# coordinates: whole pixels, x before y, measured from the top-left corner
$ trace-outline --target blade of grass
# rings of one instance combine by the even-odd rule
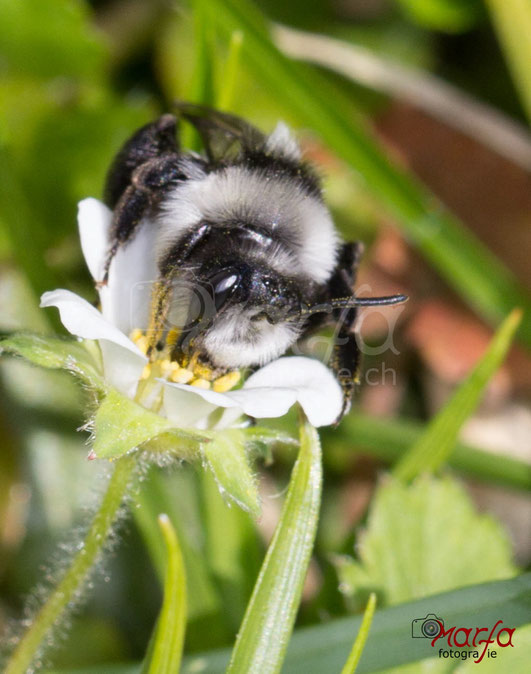
[[[371,593],[365,610],[359,631],[348,658],[342,670],[342,674],[355,674],[368,637],[376,606],[376,593]]]
[[[531,3],[527,0],[485,0],[490,10],[493,24],[504,52],[507,63],[520,96],[524,108],[531,122]]]
[[[531,299],[501,262],[468,230],[423,186],[403,169],[393,164],[379,146],[368,130],[340,103],[341,97],[329,83],[317,73],[285,58],[272,43],[263,17],[257,8],[246,0],[211,0],[208,6],[212,22],[227,35],[238,29],[244,34],[245,61],[285,105],[296,114],[302,123],[315,130],[332,150],[362,176],[367,187],[374,192],[382,205],[396,218],[404,233],[446,280],[470,305],[490,322],[497,323],[516,305],[528,309],[520,329],[520,338],[531,347]]]
[[[531,572],[513,579],[479,584],[458,589],[380,610],[375,614],[357,674],[364,674],[385,670],[431,657],[437,657],[437,650],[431,647],[430,639],[411,639],[411,623],[413,619],[433,613],[443,618],[447,626],[493,626],[499,619],[512,628],[529,623],[531,608]],[[348,655],[352,642],[352,635],[360,629],[362,617],[356,616],[332,620],[326,623],[296,630],[290,642],[283,668],[284,674],[320,674],[340,671]],[[201,653],[184,659],[182,674],[192,674],[200,668],[209,674],[223,674],[229,655],[227,650],[207,653]]]
[[[215,87],[213,37],[212,25],[207,14],[205,0],[193,0],[192,4],[193,10],[195,46],[194,61],[195,65],[193,78],[187,96],[187,100],[207,105],[213,105],[216,98]],[[201,141],[198,133],[191,125],[187,124],[182,128],[182,146],[198,151],[201,147]]]
[[[492,626],[500,619],[510,628],[528,624],[531,610],[531,572],[516,578],[470,586],[379,610],[375,615],[357,674],[368,674],[437,655],[431,647],[429,639],[411,639],[411,623],[413,619],[432,613],[442,617],[448,626]],[[284,674],[320,674],[340,671],[351,647],[352,635],[360,629],[362,616],[333,619],[325,623],[297,630],[292,637],[283,668]],[[194,654],[184,659],[181,674],[194,674],[199,671],[211,674],[223,674],[231,652],[226,649]],[[133,665],[107,665],[104,669],[100,666],[77,670],[54,670],[53,674],[99,674],[104,671],[108,674],[135,674],[139,669]]]
[[[238,72],[239,68],[243,42],[243,35],[241,31],[233,31],[230,37],[228,54],[221,80],[221,85],[218,89],[218,96],[217,107],[223,110],[228,110],[231,106],[236,85]]]
[[[417,443],[425,431],[425,426],[415,421],[402,419],[398,420],[391,420],[373,417],[356,412],[351,413],[343,419],[340,427],[334,431],[334,444],[326,454],[330,467],[344,473],[345,465],[349,458],[355,458],[360,449],[387,462],[395,462],[413,445]],[[523,461],[481,449],[458,442],[448,459],[448,464],[454,469],[466,475],[486,482],[524,490],[531,490],[531,465]],[[324,429],[322,436],[323,444],[327,446],[327,436],[332,432]]]
[[[167,562],[164,586],[164,596],[163,603],[149,649],[142,670],[142,674],[172,674],[179,672],[182,655],[187,614],[186,583],[184,564],[176,533],[167,515],[162,514],[157,518],[164,539],[167,555]]]
[[[435,471],[446,462],[455,446],[458,434],[463,424],[480,402],[483,392],[489,380],[501,364],[507,353],[521,318],[521,310],[515,309],[509,315],[497,331],[486,352],[472,372],[460,386],[443,408],[429,424],[426,431],[397,464],[393,472],[399,479],[408,480],[425,471]]]
[[[321,449],[317,432],[306,420],[302,420],[300,428],[300,452],[293,469],[288,492],[281,516],[261,569],[238,636],[227,672],[231,674],[269,674],[280,671],[295,619],[314,542],[317,526],[322,482]]]

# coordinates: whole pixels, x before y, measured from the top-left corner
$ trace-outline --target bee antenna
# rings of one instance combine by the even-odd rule
[[[351,297],[334,299],[330,302],[334,308],[346,308],[358,306],[367,306],[390,305],[399,304],[408,301],[408,296],[401,294],[395,294],[395,295],[376,297]]]
[[[354,308],[358,306],[372,306],[393,305],[403,303],[409,299],[407,295],[400,294],[378,297],[360,297],[350,296],[342,298],[335,298],[325,302],[305,307],[293,314],[293,318],[307,316],[319,313],[330,313],[336,309],[343,309]]]

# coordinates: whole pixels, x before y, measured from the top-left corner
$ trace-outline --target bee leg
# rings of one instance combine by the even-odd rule
[[[147,162],[164,154],[172,153],[177,154],[179,150],[176,136],[177,122],[175,117],[170,114],[164,114],[158,119],[146,125],[137,131],[124,145],[115,158],[107,175],[105,190],[105,201],[110,208],[114,209],[123,194],[131,182],[134,171]]]
[[[148,341],[147,356],[151,357],[156,346],[163,336],[165,323],[170,308],[172,293],[172,285],[175,275],[171,273],[160,279],[156,282],[152,295],[152,301],[150,319],[150,323],[147,334]]]
[[[156,206],[164,195],[166,190],[181,180],[186,180],[187,176],[183,173],[179,155],[175,153],[169,153],[147,161],[134,170],[130,184],[120,198],[115,208],[111,225],[111,243],[105,263],[103,283],[107,282],[110,265],[114,256],[120,247],[129,242],[134,235],[144,215]]]
[[[343,394],[343,405],[337,423],[349,411],[352,401],[355,386],[359,381],[360,359],[360,352],[353,327],[357,316],[357,308],[337,310],[332,317],[337,326],[334,342],[331,366],[339,381]],[[329,283],[329,296],[333,298],[352,294],[358,265],[363,251],[362,243],[345,243],[341,250],[337,267]]]

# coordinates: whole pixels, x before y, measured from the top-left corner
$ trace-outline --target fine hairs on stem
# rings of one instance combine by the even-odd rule
[[[48,597],[34,617],[29,627],[16,646],[6,666],[5,674],[23,674],[34,671],[42,664],[37,662],[48,644],[50,631],[58,625],[68,610],[80,599],[84,587],[94,566],[99,561],[111,534],[116,520],[119,515],[125,497],[132,483],[137,464],[137,454],[132,453],[116,461],[114,469],[101,503],[94,516],[79,550],[57,585],[50,593]]]

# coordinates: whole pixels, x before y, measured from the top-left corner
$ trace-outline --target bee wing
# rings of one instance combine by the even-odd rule
[[[179,115],[193,125],[200,135],[209,159],[214,162],[219,162],[225,160],[233,160],[246,150],[255,151],[263,148],[267,138],[257,129],[239,117],[218,111],[206,106],[180,102],[176,102],[175,106]]]

